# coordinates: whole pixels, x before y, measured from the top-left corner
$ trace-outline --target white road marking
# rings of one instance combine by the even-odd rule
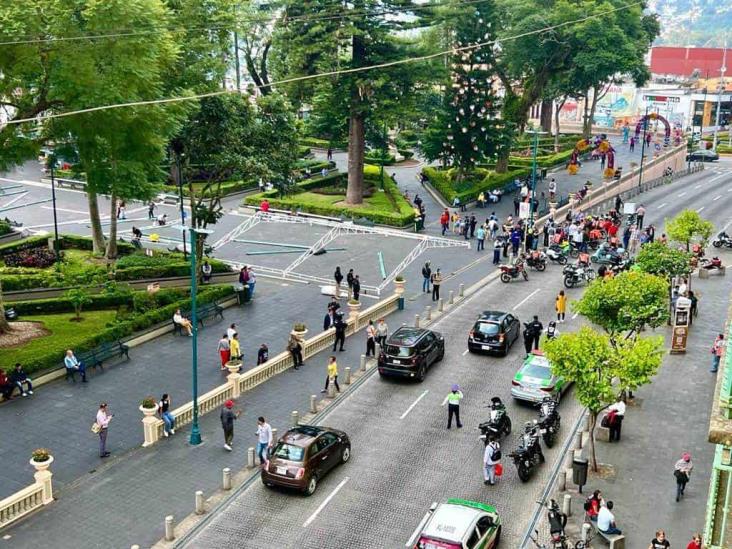
[[[698,213],[699,213],[705,209],[705,207],[703,206],[699,208],[695,211]]]
[[[703,185],[699,184],[695,186],[694,189],[697,189],[701,187]]]
[[[732,192],[732,187],[730,187],[727,192]]]
[[[715,181],[728,175],[727,173],[721,173],[721,174],[709,180],[710,183]]]
[[[575,313],[572,317],[572,320],[576,319],[578,317],[579,313]]]
[[[713,201],[716,201],[722,198],[722,195],[719,195],[714,198],[713,197]]]
[[[512,310],[516,310],[518,308],[526,302],[541,290],[540,288],[534,291],[516,305],[514,306]]]
[[[679,197],[683,197],[686,193],[687,192],[683,192],[681,193],[680,193],[676,196]]]
[[[429,391],[430,390],[425,390],[409,407],[400,417],[400,419],[404,419],[411,411],[416,405]]]
[[[466,349],[462,354],[462,356],[465,356],[469,351],[469,349]]]
[[[9,202],[0,207],[0,209],[4,209],[10,206],[19,200],[24,198],[27,196],[28,192],[27,191],[23,193],[10,200]],[[1,194],[0,197],[2,197]]]
[[[56,210],[62,212],[72,213],[84,215],[89,215],[89,211],[83,211],[71,209],[56,207]],[[42,209],[51,210],[55,209],[51,206],[41,206]]]
[[[657,207],[659,208],[657,209],[660,209],[666,206],[667,204],[668,203],[663,203]]]
[[[350,477],[345,477],[341,482],[328,496],[318,507],[315,511],[303,524],[303,528],[307,528],[318,515],[327,505],[332,499],[340,490],[350,479]]]

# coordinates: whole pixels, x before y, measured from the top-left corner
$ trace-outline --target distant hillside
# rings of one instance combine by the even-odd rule
[[[723,46],[724,32],[728,32],[728,45],[732,48],[732,1],[706,0],[649,0],[649,8],[661,16],[662,34],[657,44],[685,46],[692,45]]]

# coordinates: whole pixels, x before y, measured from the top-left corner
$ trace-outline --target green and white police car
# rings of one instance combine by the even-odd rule
[[[536,403],[541,402],[545,396],[553,396],[558,403],[562,394],[570,384],[562,377],[553,375],[549,361],[540,350],[536,350],[527,356],[523,364],[516,373],[512,381],[511,394],[516,399]]]
[[[459,499],[448,499],[446,503],[433,503],[429,512],[425,515],[406,546],[411,549],[494,549],[498,547],[501,533],[501,521],[495,508],[487,504]]]

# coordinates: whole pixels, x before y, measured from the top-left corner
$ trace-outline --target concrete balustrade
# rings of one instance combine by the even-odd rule
[[[48,469],[53,461],[52,457],[46,462],[30,462],[36,470],[34,474],[34,483],[0,501],[0,529],[5,527],[28,514],[53,502],[52,472]]]

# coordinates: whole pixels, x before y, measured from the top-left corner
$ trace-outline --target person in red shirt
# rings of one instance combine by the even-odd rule
[[[267,199],[266,198],[261,202],[260,207],[260,211],[265,212],[265,213],[269,211],[270,207],[270,205]]]
[[[614,238],[617,234],[619,226],[611,222],[606,230],[609,237]]]
[[[586,518],[592,521],[596,521],[600,509],[603,501],[602,494],[600,490],[595,490],[592,496],[589,497],[585,504]]]
[[[442,228],[442,235],[444,236],[446,232],[449,228],[449,223],[450,217],[449,212],[447,208],[446,207],[440,217],[440,221]]]
[[[701,549],[702,545],[702,541],[701,534],[697,533],[695,533],[692,539],[687,546],[687,549]]]

